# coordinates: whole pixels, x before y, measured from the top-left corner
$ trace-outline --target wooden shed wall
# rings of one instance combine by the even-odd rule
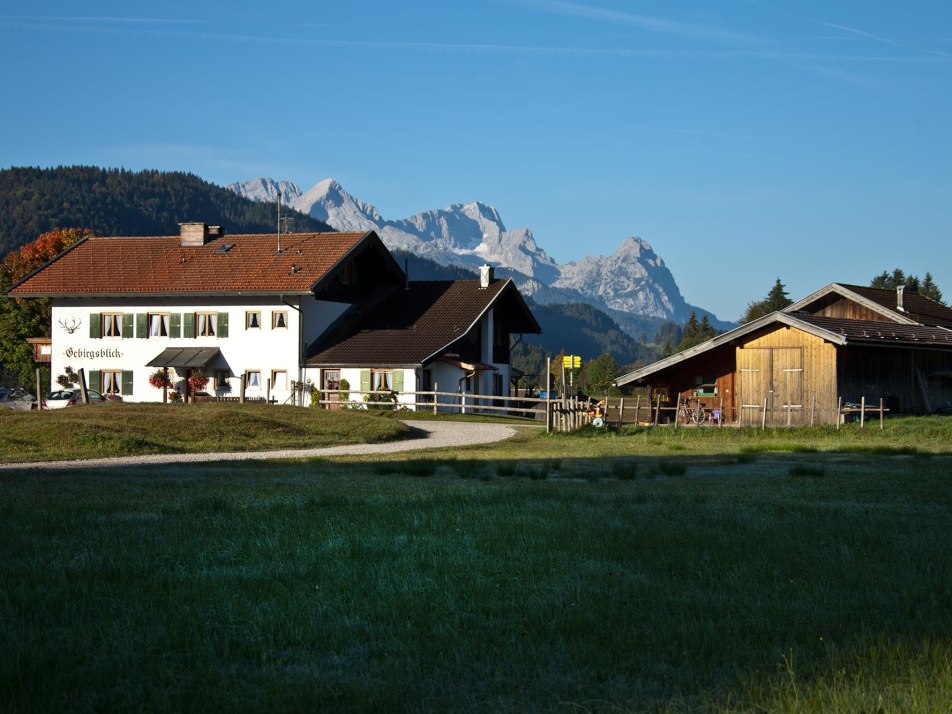
[[[669,406],[673,406],[679,395],[684,399],[699,398],[707,410],[722,409],[725,421],[732,421],[732,406],[735,364],[733,347],[724,346],[709,353],[703,354],[682,364],[665,371],[651,381],[652,387],[666,394]],[[696,397],[695,392],[699,383],[714,383],[717,388],[717,396]]]
[[[881,397],[892,413],[927,413],[952,402],[952,351],[932,350],[909,350],[889,348],[850,346],[841,349],[838,371],[839,390],[845,400],[857,402],[864,396],[868,402],[877,403]]]
[[[837,358],[835,345],[806,332],[786,326],[781,326],[768,332],[752,335],[736,348],[737,373],[735,382],[736,406],[740,414],[742,424],[750,424],[759,419],[766,398],[768,423],[783,424],[808,424],[815,405],[817,423],[834,423],[837,417]]]

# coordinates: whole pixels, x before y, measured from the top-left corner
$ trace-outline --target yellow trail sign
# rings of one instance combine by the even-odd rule
[[[565,355],[562,359],[563,364],[563,368],[567,368],[574,369],[580,368],[581,364],[581,360],[580,356],[574,355]]]

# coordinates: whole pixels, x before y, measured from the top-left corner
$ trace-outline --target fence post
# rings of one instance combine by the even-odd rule
[[[552,431],[552,357],[545,357],[545,430],[546,434]]]
[[[861,417],[860,427],[861,429],[865,428],[865,396],[861,396],[861,409],[860,407]]]
[[[791,426],[791,417],[792,409],[789,401],[785,403],[785,407],[787,412],[786,417],[786,426],[789,427]]]
[[[723,402],[723,397],[719,401],[719,413],[718,426],[719,428],[723,427],[723,424],[725,420],[725,416]]]
[[[636,428],[640,422],[640,406],[641,396],[639,393],[636,398],[635,421]],[[623,426],[623,410],[620,410],[620,415],[619,424]],[[622,409],[624,405],[624,397],[622,397],[621,401]]]
[[[654,421],[654,425],[657,426],[659,422],[660,414],[660,395],[655,397],[656,402],[655,407]]]
[[[678,397],[676,402],[675,411],[675,417],[674,421],[675,429],[679,428],[680,407],[681,403],[681,395],[682,394],[678,393]]]
[[[41,391],[41,369],[37,367],[35,371],[36,379],[36,387],[37,409],[42,412],[43,397]]]
[[[762,414],[762,431],[765,430],[767,412],[768,398],[764,398],[764,404]]]
[[[814,392],[812,397],[811,418],[810,423],[811,427],[815,425],[816,405],[816,393]]]
[[[840,395],[838,398],[837,408],[836,419],[837,430],[840,430],[840,426],[842,414],[842,398]]]
[[[881,431],[884,430],[884,402],[882,396],[880,399],[879,411],[880,417],[880,427]]]

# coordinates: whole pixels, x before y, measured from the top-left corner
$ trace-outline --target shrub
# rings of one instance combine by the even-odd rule
[[[57,382],[62,388],[67,389],[77,386],[79,383],[79,377],[75,370],[70,366],[66,366],[64,370],[64,374],[58,376],[56,380]]]

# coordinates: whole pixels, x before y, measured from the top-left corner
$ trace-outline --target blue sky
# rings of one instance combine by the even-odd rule
[[[391,218],[475,199],[497,206],[508,228],[526,226],[559,263],[611,252],[629,235],[642,236],[663,257],[688,300],[731,320],[781,278],[796,299],[832,281],[866,283],[878,272],[898,266],[921,276],[929,271],[952,300],[952,2],[777,2],[773,0],[643,1],[494,0],[482,2],[169,2],[150,4],[90,1],[80,4],[55,0],[34,5],[6,3],[0,14],[0,89],[6,100],[0,119],[0,166],[85,164],[189,171],[219,184],[262,176],[291,180],[306,188],[329,176]]]

